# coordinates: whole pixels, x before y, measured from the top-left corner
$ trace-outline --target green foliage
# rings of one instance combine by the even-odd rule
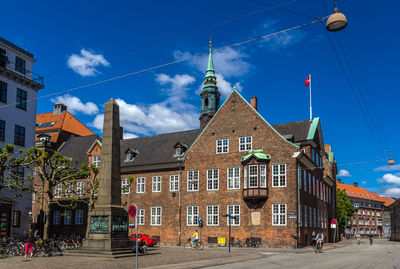
[[[355,210],[347,195],[343,189],[343,191],[338,189],[336,191],[337,215],[337,219],[339,228],[345,228],[345,227],[348,222],[350,218],[355,212]]]

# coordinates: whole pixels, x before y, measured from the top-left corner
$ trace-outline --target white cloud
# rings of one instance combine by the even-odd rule
[[[73,54],[69,57],[67,62],[68,66],[69,67],[82,76],[94,76],[99,73],[100,73],[96,68],[96,67],[101,66],[108,66],[110,65],[108,61],[106,60],[102,54],[96,54],[93,52],[89,50],[87,50],[83,48],[80,52],[80,55],[74,54]]]
[[[388,173],[383,176],[381,181],[384,182],[393,184],[400,185],[400,176],[398,176]]]
[[[351,177],[351,175],[349,171],[344,169],[341,169],[337,175],[337,177]]]
[[[184,101],[189,85],[195,82],[194,78],[186,74],[179,74],[172,77],[165,74],[158,74],[155,80],[162,86],[164,86],[163,91],[168,97],[162,102],[144,105],[131,104],[122,99],[115,99],[120,108],[120,119],[121,125],[124,129],[124,138],[135,137],[139,135],[146,135],[172,132],[199,128],[198,114],[194,106]],[[89,124],[97,129],[102,130],[103,124],[103,114],[98,114],[95,119]]]
[[[238,49],[228,48],[223,50],[217,51],[213,53],[213,60],[215,71],[221,74],[227,78],[235,77],[239,77],[248,73],[251,67],[250,63],[244,60],[249,56]],[[207,67],[208,59],[208,55],[204,55],[199,57],[196,57],[188,61],[189,65],[195,68],[201,72],[205,74]],[[180,59],[192,56],[190,52],[174,51],[174,59]]]
[[[138,137],[138,136],[132,133],[126,132],[124,132],[123,135],[123,139],[127,139],[134,138]]]
[[[260,43],[260,47],[267,47],[270,51],[274,52],[278,52],[282,49],[287,48],[301,41],[306,35],[304,31],[298,29],[287,32],[284,32],[261,39]],[[259,26],[259,27],[254,31],[258,33],[262,32],[264,34],[273,33],[279,30],[277,26],[279,20],[269,20]]]
[[[400,188],[396,187],[392,187],[392,188],[385,189],[385,193],[381,195],[383,196],[394,197],[396,198],[400,196]]]
[[[400,170],[400,164],[396,164],[398,165],[386,165],[375,168],[374,171],[378,172],[379,171],[393,171]]]
[[[365,181],[361,181],[362,184],[364,185],[368,182],[364,180]]]
[[[92,102],[83,103],[78,97],[72,96],[68,94],[66,94],[62,96],[57,96],[56,98],[52,98],[51,101],[54,103],[61,103],[67,106],[68,107],[68,111],[74,114],[78,112],[88,115],[93,115],[98,113],[98,109],[97,105]]]

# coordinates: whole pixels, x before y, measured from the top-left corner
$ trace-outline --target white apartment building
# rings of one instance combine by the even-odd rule
[[[2,148],[6,144],[14,144],[18,150],[22,148],[28,148],[34,146],[35,142],[36,106],[36,99],[38,90],[43,88],[43,78],[39,76],[32,71],[32,67],[35,60],[33,54],[0,37],[0,145]],[[28,198],[19,198],[15,201],[11,200],[12,196],[8,189],[4,188],[0,190],[0,237],[4,236],[23,237],[27,232],[29,228],[29,217],[32,206],[31,193],[23,194]],[[26,175],[28,172],[21,169],[18,173]]]

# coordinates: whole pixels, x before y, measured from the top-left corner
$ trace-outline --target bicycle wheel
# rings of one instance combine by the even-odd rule
[[[203,243],[201,242],[196,242],[194,246],[195,249],[203,249],[204,247]]]
[[[191,242],[186,242],[184,245],[185,248],[191,248],[192,246]]]

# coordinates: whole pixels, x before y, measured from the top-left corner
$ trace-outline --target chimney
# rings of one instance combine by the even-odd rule
[[[354,187],[358,187],[358,183],[356,182],[354,182],[353,185]]]
[[[251,102],[250,103],[253,108],[257,111],[258,111],[257,106],[257,97],[251,97]]]
[[[54,106],[53,115],[57,115],[62,113],[62,112],[67,110],[67,106],[61,103],[56,103],[58,104],[54,104]]]
[[[342,184],[341,179],[336,179],[336,183],[341,184],[341,182]]]

